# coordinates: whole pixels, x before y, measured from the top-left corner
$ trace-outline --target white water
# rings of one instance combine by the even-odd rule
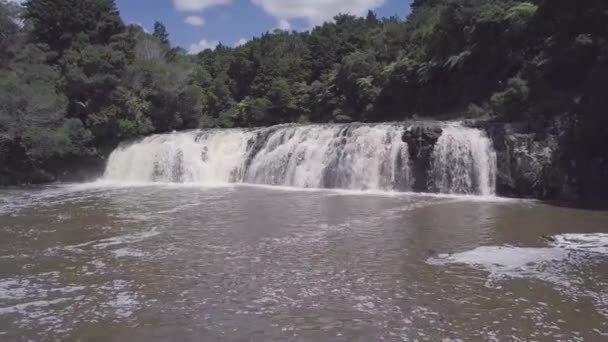
[[[375,125],[329,125],[283,126],[251,130],[239,129],[194,131],[153,136],[132,144],[120,147],[113,152],[109,159],[103,180],[108,182],[161,183],[242,183],[309,188],[320,188],[377,191],[410,191],[413,180],[410,170],[408,146],[402,141],[403,127],[397,124]],[[490,141],[480,131],[453,125],[447,127],[437,146],[434,168],[430,173],[438,192],[454,194],[494,195],[495,159]]]
[[[303,188],[336,188],[360,190],[408,190],[410,178],[409,171],[409,157],[407,145],[401,141],[402,132],[400,127],[392,125],[366,126],[333,126],[318,126],[288,127],[277,131],[271,135],[263,148],[254,158],[249,168],[246,181],[250,183],[291,186]]]
[[[491,280],[498,280],[506,278],[534,278],[553,283],[569,288],[581,281],[573,276],[570,271],[580,269],[581,265],[592,263],[594,259],[608,256],[608,234],[603,233],[577,234],[572,233],[556,235],[552,237],[554,241],[543,247],[519,247],[507,245],[499,246],[481,246],[474,249],[453,254],[445,254],[429,258],[427,262],[434,265],[445,265],[458,264],[471,266],[489,272]]]
[[[464,127],[458,124],[450,124],[443,128],[442,135],[436,144],[433,156],[431,181],[436,191],[441,193],[460,194],[473,194],[487,196],[495,194],[497,162],[496,155],[490,139],[480,130]]]
[[[211,130],[205,131],[186,132],[152,136],[125,147],[120,147],[112,153],[108,161],[104,179],[110,181],[133,182],[195,183],[224,183],[240,181],[246,159],[248,142],[255,134],[241,130]]]

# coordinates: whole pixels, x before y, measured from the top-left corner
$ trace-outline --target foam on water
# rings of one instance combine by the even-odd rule
[[[78,250],[87,247],[92,247],[96,249],[104,249],[111,246],[130,244],[140,242],[153,237],[157,236],[161,234],[156,228],[150,229],[152,230],[142,232],[119,236],[107,238],[99,240],[87,242],[75,245],[65,246],[64,249],[69,250]]]
[[[434,265],[442,265],[461,264],[471,266],[489,272],[492,279],[513,278],[527,278],[525,277],[537,278],[559,284],[568,285],[566,279],[562,279],[560,273],[556,268],[570,256],[568,250],[560,248],[528,248],[509,246],[482,246],[471,250],[450,255],[444,254],[429,259],[428,262]]]
[[[473,202],[491,202],[498,203],[529,202],[531,203],[536,200],[501,197],[490,195],[486,196],[478,195],[421,192],[401,191],[371,190],[357,190],[326,188],[303,188],[292,186],[285,186],[244,183],[161,183],[139,182],[125,182],[115,181],[99,180],[94,182],[82,184],[68,184],[62,185],[68,191],[72,191],[76,192],[98,190],[135,188],[160,187],[171,189],[199,189],[203,190],[235,188],[258,188],[272,191],[287,192],[318,192],[330,194],[338,196],[371,196],[394,197],[412,197],[446,199],[452,199]],[[171,212],[178,211],[173,209]]]
[[[555,241],[553,243],[554,246],[567,249],[581,252],[596,253],[604,255],[608,255],[608,234],[604,233],[595,233],[593,234],[563,234],[554,237]]]
[[[478,267],[495,274],[515,276],[527,276],[539,273],[539,265],[546,264],[551,264],[557,267],[565,261],[576,262],[582,260],[575,255],[593,257],[608,257],[608,234],[600,233],[593,234],[563,234],[554,236],[550,247],[532,247],[498,246],[481,246],[471,250],[452,254],[443,254],[438,257],[433,257],[428,260],[429,263],[437,265],[462,264]]]
[[[585,266],[608,262],[608,234],[600,233],[593,234],[564,234],[553,236],[549,247],[537,247],[493,246],[481,246],[471,250],[452,254],[444,254],[427,259],[428,264],[442,266],[465,265],[490,273],[486,286],[493,287],[499,282],[510,279],[519,278],[539,280],[554,285],[560,293],[573,298],[579,298],[583,297],[591,299],[600,315],[608,318],[608,289],[599,284],[599,288],[592,290],[585,289],[584,283],[588,280],[581,270]]]
[[[135,257],[133,258],[141,257],[144,255],[141,251],[133,249],[127,248],[123,248],[112,251],[112,252],[115,256],[119,258],[124,257]]]
[[[9,319],[17,326],[24,328],[35,326],[46,327],[40,332],[42,336],[51,331],[56,334],[62,334],[72,330],[74,326],[82,322],[94,322],[105,319],[116,319],[125,320],[131,318],[136,310],[142,309],[142,301],[132,282],[119,279],[100,284],[90,283],[86,285],[72,284],[66,284],[61,274],[57,272],[50,272],[24,277],[0,280],[0,320]]]

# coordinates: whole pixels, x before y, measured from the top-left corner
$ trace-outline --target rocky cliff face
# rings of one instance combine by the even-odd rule
[[[415,182],[412,185],[412,190],[416,192],[429,192],[429,186],[428,177],[431,166],[434,148],[435,145],[442,134],[442,129],[438,123],[428,122],[430,123],[415,123],[408,126],[405,131],[403,137],[403,141],[407,143],[410,155],[410,169]]]
[[[559,135],[549,131],[541,132],[533,132],[524,124],[482,124],[481,126],[492,140],[496,149],[498,166],[497,185],[497,191],[499,195],[512,197],[551,198],[569,198],[575,196],[574,189],[570,189],[567,183],[559,184],[565,180],[566,173],[561,164],[562,156],[561,139]]]
[[[557,119],[554,124],[542,130],[536,130],[523,123],[508,123],[466,122],[465,125],[484,130],[493,143],[497,159],[497,194],[501,196],[527,198],[552,199],[577,199],[580,195],[576,177],[568,160],[570,159],[565,147],[568,143],[567,138],[563,133],[569,131],[563,127],[566,123]],[[434,147],[442,133],[441,123],[409,124],[403,137],[403,141],[409,144],[410,152],[410,159],[416,180],[413,191],[431,191],[428,179],[433,156]]]

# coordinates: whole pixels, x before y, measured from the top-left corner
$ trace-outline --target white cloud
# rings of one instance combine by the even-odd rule
[[[210,41],[206,39],[203,39],[198,42],[190,45],[189,51],[187,51],[191,54],[198,54],[198,53],[208,49],[214,50],[219,43],[219,41]]]
[[[236,47],[241,46],[247,43],[249,40],[245,38],[241,38],[233,45]]]
[[[253,3],[259,6],[268,14],[278,19],[288,19],[299,18],[306,19],[311,26],[321,24],[326,21],[330,21],[334,16],[341,13],[362,16],[366,14],[368,10],[380,7],[385,4],[385,0],[252,0]]]
[[[285,19],[281,19],[278,21],[277,28],[278,29],[286,31],[291,30],[291,25],[289,21]]]
[[[174,0],[174,3],[177,10],[184,12],[200,12],[208,8],[221,5],[229,4],[233,0]]]
[[[199,16],[189,16],[184,19],[184,21],[187,23],[193,26],[203,26],[205,22],[203,18]]]
[[[140,22],[135,22],[132,24],[140,27],[141,27],[143,31],[147,33],[151,33],[150,30],[149,30]]]

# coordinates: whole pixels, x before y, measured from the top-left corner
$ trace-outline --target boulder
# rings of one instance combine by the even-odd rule
[[[428,177],[428,173],[431,168],[433,153],[435,145],[441,136],[443,131],[439,123],[415,123],[407,126],[402,138],[403,141],[408,144],[411,172],[414,179],[412,186],[412,190],[418,192],[429,192]]]

